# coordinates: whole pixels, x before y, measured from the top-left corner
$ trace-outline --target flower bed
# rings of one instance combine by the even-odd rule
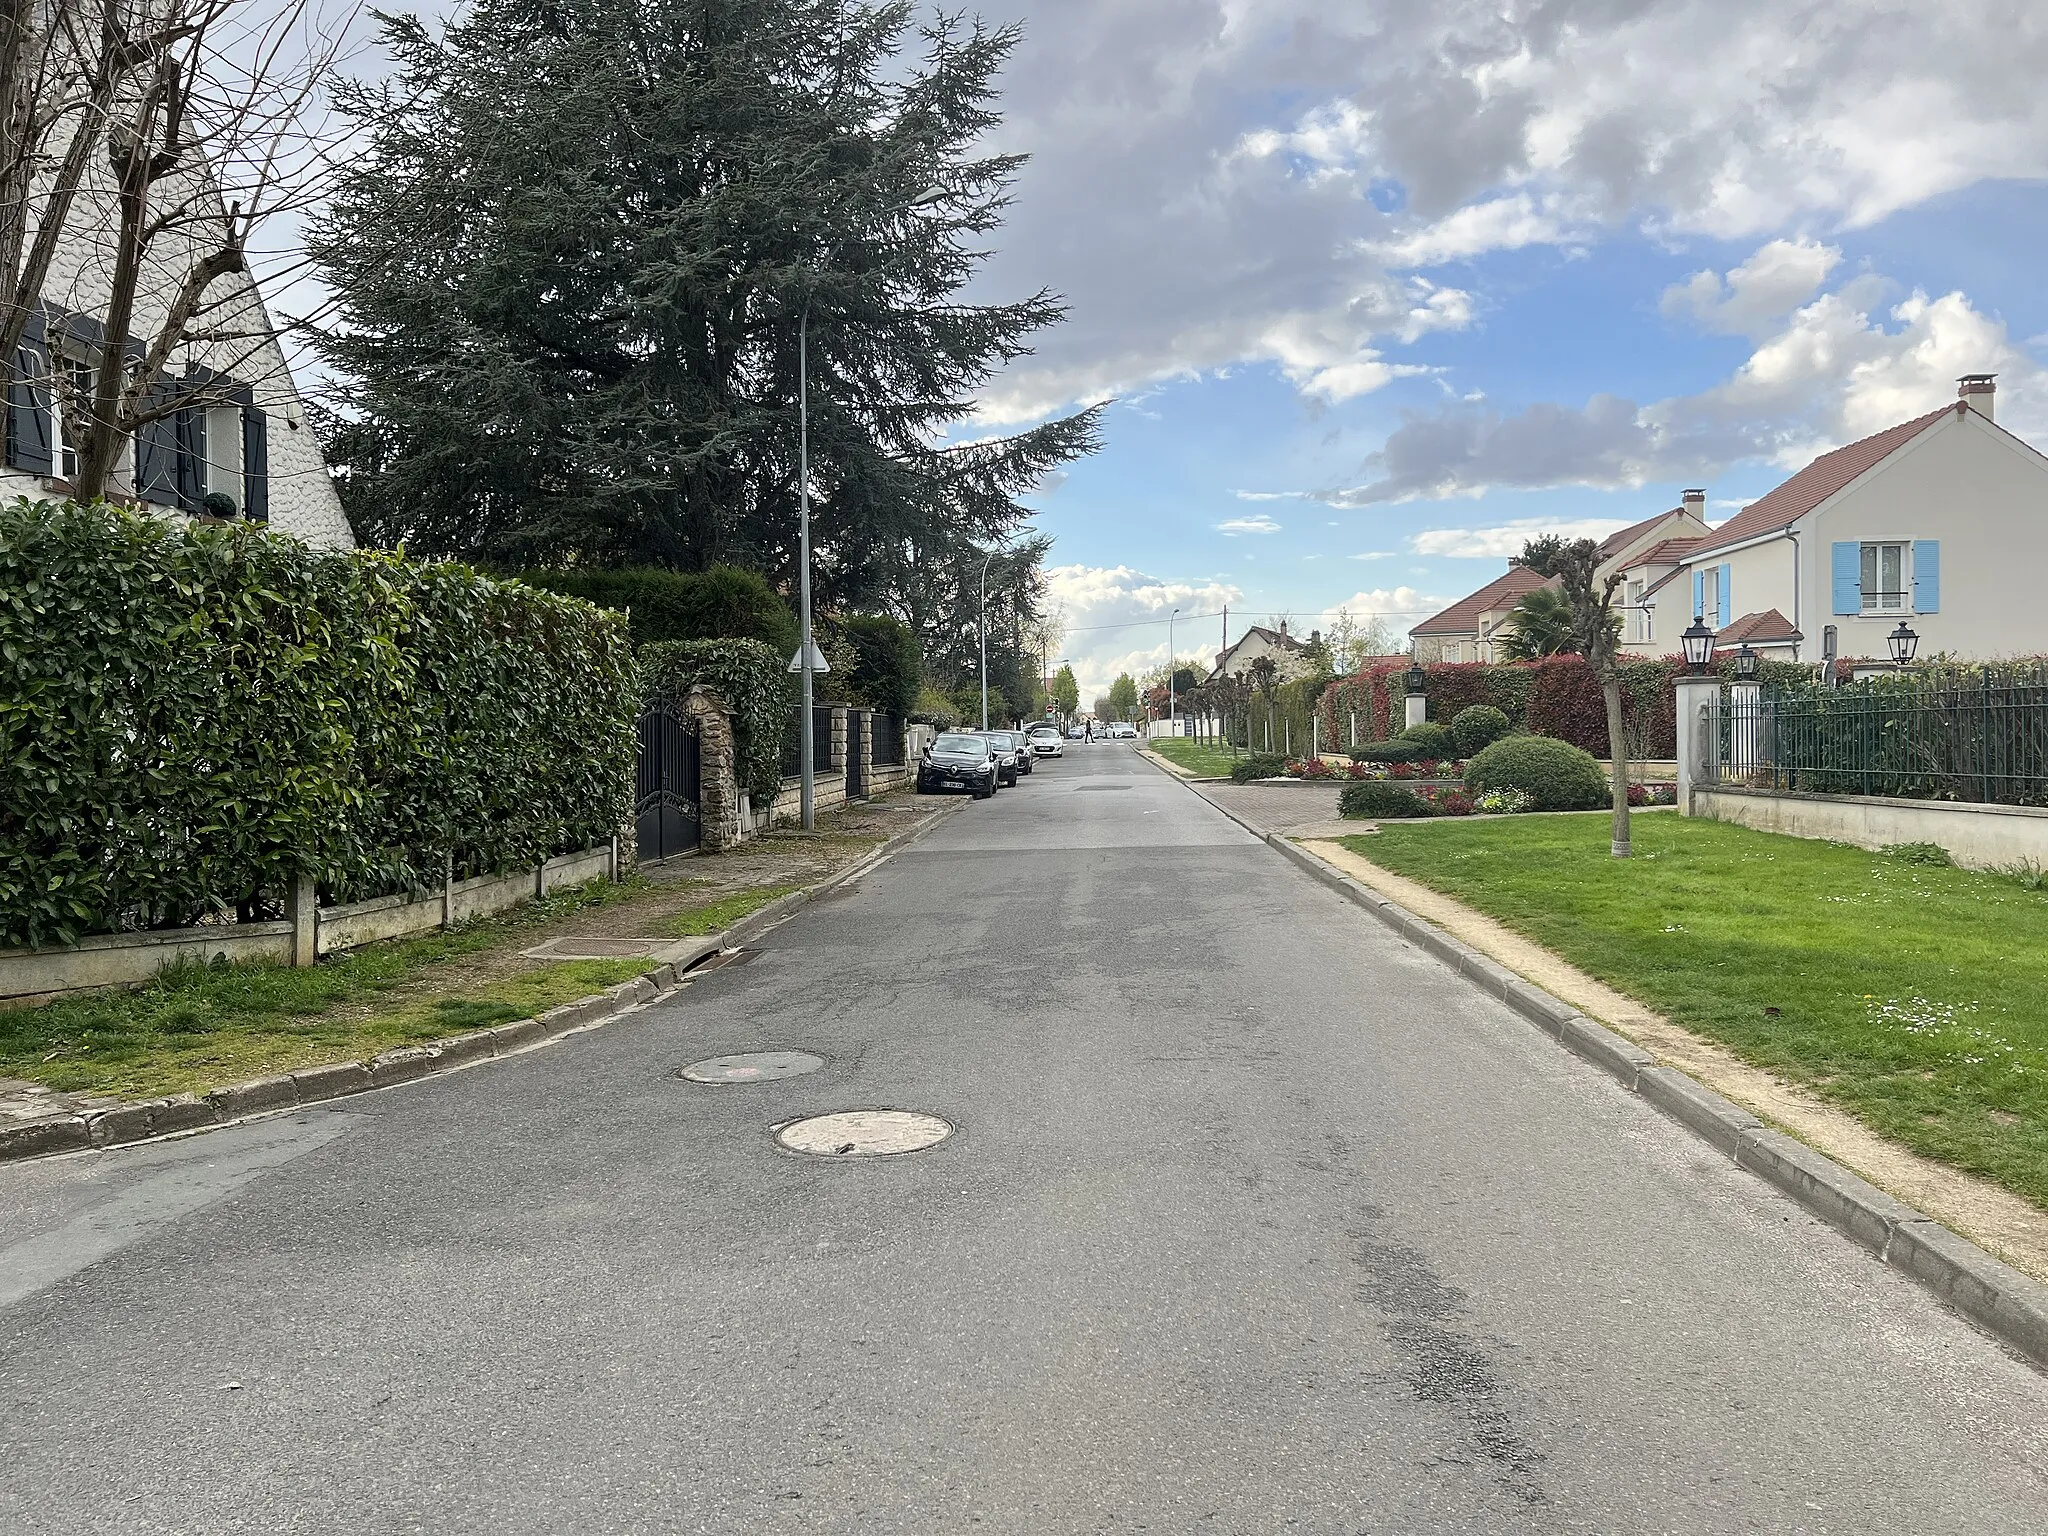
[[[1425,760],[1412,762],[1335,764],[1319,759],[1296,759],[1287,761],[1283,770],[1285,776],[1311,781],[1332,781],[1349,782],[1375,780],[1456,782],[1461,779],[1465,765],[1461,760]]]

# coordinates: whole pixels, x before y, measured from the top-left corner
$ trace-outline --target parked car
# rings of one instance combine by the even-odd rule
[[[1061,734],[1057,727],[1047,724],[1039,724],[1028,729],[1025,733],[1033,754],[1042,757],[1063,757],[1064,748]]]
[[[1072,724],[1067,727],[1065,734],[1067,740],[1082,741],[1087,739],[1088,734],[1086,725],[1081,724]]]
[[[991,728],[970,733],[989,741],[997,756],[999,778],[1004,785],[1015,786],[1024,772],[1030,771],[1026,766],[1032,755],[1023,747],[1021,734]]]
[[[950,788],[966,788],[977,798],[990,798],[995,794],[1003,772],[997,743],[988,737],[969,732],[950,732],[939,735],[923,754],[917,772],[916,793],[937,793]]]

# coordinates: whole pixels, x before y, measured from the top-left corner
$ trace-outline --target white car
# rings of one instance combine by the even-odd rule
[[[1032,727],[1025,733],[1034,756],[1041,757],[1061,758],[1064,754],[1063,740],[1057,727],[1047,724],[1041,724]]]
[[[1130,722],[1114,722],[1109,726],[1108,735],[1112,739],[1128,739],[1135,740],[1138,734],[1135,725]]]

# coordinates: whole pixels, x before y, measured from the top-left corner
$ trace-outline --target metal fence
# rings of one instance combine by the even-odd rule
[[[1837,689],[1735,690],[1705,708],[1706,740],[1715,759],[1706,766],[1708,780],[1736,786],[1827,794],[1854,794],[2030,806],[2048,805],[2048,676],[2039,667],[1941,671],[1874,679]]]
[[[903,717],[896,713],[877,711],[870,716],[872,735],[871,761],[877,766],[901,766],[904,762],[904,750],[906,725]]]
[[[814,771],[821,774],[831,766],[832,724],[832,705],[813,705],[811,722]],[[795,778],[801,773],[801,724],[802,708],[799,704],[791,713],[783,736],[781,758],[781,773],[784,778]]]

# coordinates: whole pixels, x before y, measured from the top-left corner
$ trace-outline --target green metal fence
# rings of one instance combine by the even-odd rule
[[[1709,709],[1710,737],[1720,747],[1712,772],[1722,783],[1787,791],[1873,795],[2032,806],[2048,805],[2048,666],[2029,664],[1961,670],[1945,668],[1874,679],[1842,687],[1767,691],[1750,702],[1741,689]]]

